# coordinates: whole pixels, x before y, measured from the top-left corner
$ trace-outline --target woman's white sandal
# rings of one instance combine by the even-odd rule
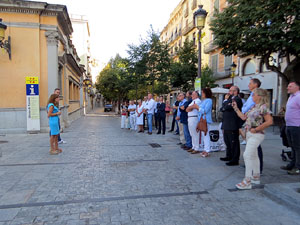
[[[253,176],[251,179],[251,183],[254,184],[255,184],[259,185],[260,183],[260,177],[259,176],[257,177]]]
[[[248,182],[244,179],[241,183],[236,184],[236,187],[239,189],[243,190],[247,189],[251,189],[252,188],[251,181]]]

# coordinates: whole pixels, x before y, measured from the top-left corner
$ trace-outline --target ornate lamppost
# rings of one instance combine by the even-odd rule
[[[2,19],[0,17],[0,48],[2,48],[6,50],[9,56],[10,61],[11,59],[11,40],[10,36],[8,36],[8,40],[4,40],[5,38],[5,31],[7,28],[7,26],[6,25],[2,23]]]
[[[231,74],[232,82],[232,86],[234,86],[234,81],[235,73],[237,65],[233,62],[230,67],[231,67]]]
[[[201,32],[205,25],[206,18],[207,14],[207,11],[203,9],[203,5],[199,5],[199,9],[194,13],[194,25],[197,27],[198,31],[198,70],[197,77],[195,81],[195,90],[199,92],[200,95],[201,93]]]

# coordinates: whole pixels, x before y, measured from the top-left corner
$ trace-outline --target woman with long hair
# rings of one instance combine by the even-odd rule
[[[50,133],[50,148],[51,146],[50,153],[52,155],[56,155],[62,152],[62,149],[58,148],[58,134],[60,133],[59,124],[59,120],[58,116],[62,114],[61,113],[58,108],[59,100],[59,95],[55,94],[52,94],[49,99],[48,102],[47,108],[49,121]]]
[[[201,99],[201,103],[199,107],[199,111],[198,116],[199,122],[201,118],[206,119],[207,125],[207,131],[206,135],[203,131],[200,131],[201,135],[200,133],[201,140],[203,140],[204,145],[204,149],[202,153],[201,154],[202,157],[207,157],[209,156],[210,148],[210,137],[209,133],[210,129],[210,125],[212,122],[212,92],[210,88],[206,88],[202,89]]]
[[[236,102],[233,102],[232,105],[237,114],[242,120],[246,120],[245,124],[246,132],[246,142],[247,142],[244,154],[243,155],[245,163],[245,177],[241,183],[236,184],[237,189],[251,189],[253,184],[260,184],[260,166],[257,149],[264,139],[265,135],[264,130],[265,129],[273,124],[273,119],[270,111],[268,107],[268,100],[267,91],[260,88],[258,88],[253,91],[253,100],[255,103],[251,110],[244,114],[238,109]]]

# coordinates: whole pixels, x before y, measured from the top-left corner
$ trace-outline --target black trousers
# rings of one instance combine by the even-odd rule
[[[155,127],[157,130],[158,126],[158,113],[154,113]]]
[[[145,113],[143,115],[143,128],[144,130],[147,126],[146,117],[147,117]]]
[[[174,131],[176,120],[175,119],[177,114],[177,110],[175,113],[173,111],[173,116],[171,129],[169,130]]]
[[[260,163],[260,173],[262,173],[263,169],[263,153],[261,145],[258,147],[258,155]]]
[[[165,134],[166,128],[166,116],[158,116],[158,133],[161,133],[161,127],[162,129],[162,133]]]
[[[229,161],[234,163],[239,162],[240,154],[240,149],[239,134],[239,130],[229,131],[231,130],[224,130],[224,141],[226,145],[226,157],[231,160]]]
[[[296,167],[296,168],[300,169],[300,127],[292,126],[287,126],[286,128],[286,132],[289,145],[291,147],[292,151],[292,159],[288,166],[288,167],[292,168]]]

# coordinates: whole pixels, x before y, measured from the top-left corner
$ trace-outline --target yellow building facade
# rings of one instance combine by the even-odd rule
[[[211,4],[211,0],[181,0],[179,3],[170,15],[170,18],[167,25],[165,26],[160,35],[161,41],[166,41],[169,45],[170,49],[170,53],[175,60],[177,60],[177,52],[179,48],[183,46],[183,44],[186,40],[193,41],[198,50],[197,42],[198,44],[198,31],[194,24],[193,17],[195,11],[198,10],[198,5],[203,5],[203,9],[205,9],[208,13],[207,17],[209,18],[210,14]],[[210,20],[206,19],[206,24],[202,32],[203,35],[201,41],[202,45],[209,42],[210,38],[210,33],[208,22]],[[205,54],[202,47],[202,66],[203,66],[209,63],[209,56]]]
[[[11,37],[11,59],[9,59],[8,54],[0,49],[0,133],[27,132],[26,118],[26,88],[25,81],[26,77],[38,77],[39,81],[40,130],[41,131],[48,131],[48,120],[46,110],[47,102],[50,95],[53,94],[55,88],[61,88],[60,107],[62,114],[60,119],[62,127],[66,127],[74,120],[80,117],[83,113],[85,95],[83,81],[86,77],[84,68],[79,64],[80,60],[70,38],[73,31],[72,26],[67,10],[66,6],[60,5],[49,4],[42,2],[16,1],[1,1],[0,6],[0,17],[7,28],[5,32],[6,38]]]

